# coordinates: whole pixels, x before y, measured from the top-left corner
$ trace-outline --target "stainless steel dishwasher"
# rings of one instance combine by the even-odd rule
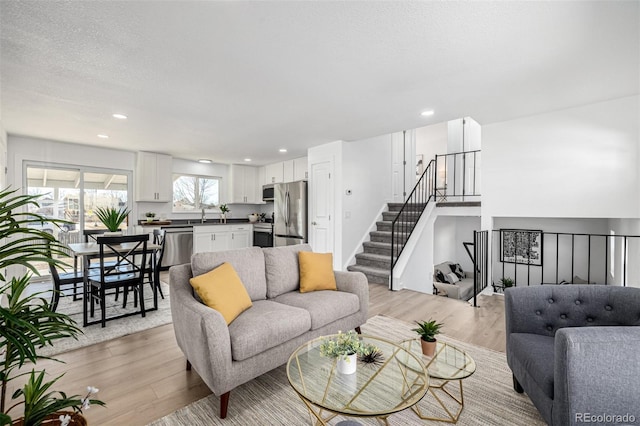
[[[161,268],[167,268],[171,266],[187,263],[190,263],[193,249],[193,226],[183,226],[161,227],[165,232],[165,245]]]

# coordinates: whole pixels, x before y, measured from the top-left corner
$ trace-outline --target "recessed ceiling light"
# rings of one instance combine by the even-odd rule
[[[278,152],[284,153],[288,152],[286,151],[288,150],[283,148],[278,150],[280,151]]]
[[[432,110],[426,110],[421,113],[422,116],[430,116],[434,115],[434,111]]]
[[[111,115],[113,116],[111,117],[122,120],[126,120],[128,117],[126,115],[118,113],[115,113]]]
[[[212,160],[208,159],[199,159],[198,162],[200,163],[207,164],[211,164],[212,162]]]
[[[252,161],[251,158],[245,158],[244,161],[247,162],[251,162]]]
[[[109,137],[108,135],[104,134],[99,134],[96,136],[102,139],[108,139]]]

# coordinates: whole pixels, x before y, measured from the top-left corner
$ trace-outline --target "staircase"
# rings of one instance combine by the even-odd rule
[[[394,218],[395,219],[404,203],[388,203],[388,211],[382,213],[382,221],[377,222],[375,231],[370,232],[370,241],[363,243],[364,252],[356,254],[356,264],[348,267],[348,271],[356,271],[363,272],[366,276],[369,283],[374,283],[388,285],[391,265],[391,229]],[[402,217],[411,220],[411,223],[406,223],[405,229],[412,229],[419,217],[421,212],[424,208],[424,204],[417,204],[411,206],[412,211]],[[404,242],[408,237],[408,233],[396,235],[396,241],[400,240]]]

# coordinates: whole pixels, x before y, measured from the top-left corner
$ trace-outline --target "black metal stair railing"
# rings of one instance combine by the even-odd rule
[[[438,155],[430,161],[392,223],[391,248],[391,261],[389,283],[389,289],[393,289],[393,270],[406,244],[422,214],[430,201],[438,202],[453,201],[464,202],[475,199],[479,200],[480,195],[478,168],[481,150],[476,150]]]
[[[428,203],[435,198],[436,178],[436,160],[431,160],[419,179],[392,223],[391,230],[391,261],[389,283],[389,289],[393,289],[393,270],[411,234]]]

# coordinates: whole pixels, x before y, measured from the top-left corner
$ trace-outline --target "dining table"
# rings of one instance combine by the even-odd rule
[[[94,324],[101,322],[99,321],[89,321],[89,316],[88,312],[89,306],[89,296],[88,269],[91,259],[100,258],[100,245],[96,242],[84,242],[80,243],[71,243],[67,244],[74,257],[74,273],[78,275],[78,259],[82,258],[83,270],[82,274],[83,278],[83,327]],[[153,311],[158,309],[158,293],[157,289],[159,284],[155,281],[159,279],[159,274],[153,273],[152,275],[153,301],[153,308],[145,309],[145,312]],[[157,267],[156,262],[157,252],[161,249],[161,245],[149,242],[146,246],[147,251],[152,257],[151,265],[154,269]],[[117,248],[120,253],[127,253],[138,244],[135,243],[125,243],[111,247]],[[135,311],[109,318],[109,320],[139,314],[141,311]]]

